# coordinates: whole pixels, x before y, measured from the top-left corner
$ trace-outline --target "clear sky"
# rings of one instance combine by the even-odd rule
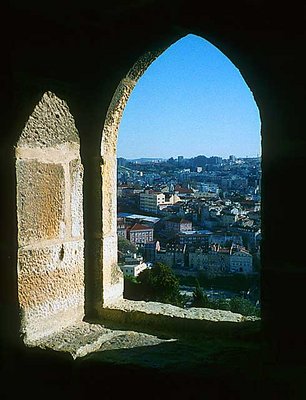
[[[171,46],[155,61],[151,65],[137,83],[128,101],[119,127],[118,148],[117,157],[131,158],[150,157],[170,158],[182,155],[187,158],[199,155],[227,157],[232,154],[238,157],[253,157],[261,154],[260,119],[258,109],[251,92],[242,77],[239,71],[227,57],[209,42],[195,35],[188,35]]]

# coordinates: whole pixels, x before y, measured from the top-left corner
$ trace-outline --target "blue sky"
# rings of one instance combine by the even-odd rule
[[[117,157],[132,158],[148,157],[175,158],[179,155],[189,158],[200,154],[208,156],[216,155],[226,158],[231,154],[241,157],[253,157],[261,154],[260,120],[259,112],[251,92],[238,70],[226,56],[206,40],[194,35],[188,35],[171,46],[155,61],[151,65],[137,83],[128,101],[119,128]]]

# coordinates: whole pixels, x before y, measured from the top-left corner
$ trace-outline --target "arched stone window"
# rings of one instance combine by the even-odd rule
[[[102,135],[101,155],[102,157],[102,209],[103,231],[102,235],[103,257],[103,273],[105,277],[103,282],[104,302],[105,307],[122,297],[122,275],[117,266],[117,247],[116,218],[117,200],[116,196],[117,190],[117,170],[116,159],[117,143],[119,127],[123,114],[126,105],[132,92],[140,77],[145,73],[147,69],[169,46],[152,52],[148,52],[135,63],[127,74],[120,82],[110,104],[107,114]],[[240,79],[247,86],[241,75],[237,80]],[[253,96],[249,90],[249,92],[250,99]],[[235,69],[235,73],[239,74],[238,70]],[[254,108],[257,108],[255,102],[254,100]],[[137,143],[133,144],[137,147]],[[144,141],[146,139],[144,134]]]
[[[73,118],[69,111],[67,104],[52,93],[47,91],[42,97],[29,118],[22,132],[16,147],[17,208],[18,230],[18,297],[21,313],[21,328],[25,342],[30,342],[52,333],[75,322],[83,320],[84,312],[83,202],[82,184],[83,180],[83,168],[81,163],[79,137]]]

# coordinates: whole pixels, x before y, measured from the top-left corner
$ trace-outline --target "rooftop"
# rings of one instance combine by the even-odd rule
[[[182,194],[184,193],[189,194],[193,193],[193,190],[192,189],[184,188],[180,186],[176,185],[174,189],[174,191]]]
[[[122,213],[118,213],[118,217],[123,217],[131,219],[140,220],[152,223],[154,223],[154,224],[160,221],[160,218],[148,216],[136,214],[128,213],[120,212]]]
[[[192,230],[190,231],[184,231],[180,232],[180,235],[192,235],[196,234],[203,235],[208,235],[212,234],[212,232],[208,230]]]
[[[137,223],[133,225],[130,229],[130,231],[148,230],[150,230],[154,229],[148,226]]]

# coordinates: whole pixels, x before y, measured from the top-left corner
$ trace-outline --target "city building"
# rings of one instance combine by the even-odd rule
[[[165,230],[169,232],[176,233],[187,231],[191,231],[192,229],[192,222],[188,220],[181,218],[175,217],[173,217],[164,221],[165,225]]]
[[[246,218],[243,220],[238,220],[235,224],[230,227],[230,231],[238,234],[242,237],[243,241],[244,244],[247,249],[252,252],[256,251],[256,250],[259,245],[261,237],[261,232],[260,225],[256,224],[254,224],[254,221],[250,219]]]
[[[160,203],[159,203],[158,207],[158,211],[161,211],[169,206],[176,205],[174,204],[180,203],[181,200],[179,196],[175,193],[173,194],[165,194],[165,198],[164,202]]]
[[[117,233],[118,237],[122,237],[126,239],[127,237],[127,227],[124,218],[117,218]]]
[[[194,190],[193,190],[190,188],[183,187],[180,185],[175,185],[174,190],[175,193],[181,198],[189,198],[194,196]],[[190,171],[189,172],[190,174]]]
[[[207,230],[191,230],[189,231],[185,231],[178,233],[176,237],[179,244],[184,245],[189,245],[208,246],[210,242],[210,237],[212,234],[212,232]]]
[[[153,213],[153,214],[157,214],[159,210],[159,205],[165,203],[165,194],[163,193],[152,190],[145,190],[144,193],[140,193],[139,198],[139,206],[140,210]]]
[[[261,172],[260,159],[242,159],[232,156],[224,160],[216,157],[197,156],[191,159],[183,159],[183,167],[179,169],[177,163],[168,160],[154,165],[154,172],[152,172],[152,162],[140,163],[130,162],[120,171],[129,174],[130,182],[128,188],[118,173],[118,204],[124,204],[124,210],[129,212],[120,212],[118,217],[124,217],[126,225],[140,224],[154,229],[156,239],[164,249],[159,251],[156,248],[156,241],[147,241],[139,232],[134,234],[132,228],[132,241],[138,240],[137,247],[141,246],[146,260],[155,262],[156,258],[175,266],[172,249],[164,248],[168,244],[185,246],[185,267],[189,265],[189,254],[191,263],[214,274],[233,272],[240,272],[239,267],[248,274],[252,269],[250,256],[244,254],[239,259],[234,261],[234,247],[230,253],[231,246],[243,246],[254,257],[259,248],[261,216],[260,211],[260,194],[258,194],[258,184]],[[124,236],[124,227],[118,226],[118,235]],[[140,209],[151,215],[146,216],[141,214]],[[195,250],[200,250],[195,256]]]
[[[128,238],[130,242],[136,246],[142,246],[146,243],[153,241],[153,235],[154,229],[148,226],[137,223],[136,222],[133,226],[128,228],[127,231]]]
[[[184,160],[184,156],[180,156],[182,155],[178,156],[177,160],[179,165],[182,165]]]
[[[208,251],[200,248],[195,250],[196,251],[189,252],[189,266],[191,269],[204,270],[208,275],[212,276],[227,273],[230,271],[230,262],[229,258],[230,254],[230,249],[219,246],[211,246]]]
[[[209,238],[209,244],[211,245],[216,244],[225,247],[229,247],[233,244],[239,245],[242,246],[243,244],[242,236],[237,233],[234,233],[226,231],[216,231],[210,235]]]
[[[170,245],[165,249],[161,249],[155,253],[155,260],[156,262],[160,262],[167,265],[172,268],[184,268],[185,264],[186,264],[185,260],[186,254],[186,248],[185,246],[175,245]]]
[[[120,269],[121,269],[124,275],[136,277],[137,276],[143,271],[148,268],[148,265],[144,262],[143,261],[143,257],[138,255],[135,253],[133,254],[125,257],[123,265],[120,265]]]
[[[233,209],[223,209],[221,213],[220,213],[222,225],[226,227],[235,223],[238,219],[238,212],[234,212]]]
[[[127,213],[120,212],[119,214],[118,212],[118,218],[124,218],[126,224],[133,225],[136,223],[144,224],[145,225],[154,228],[154,227],[160,220],[160,218],[149,216],[139,214]]]
[[[230,258],[230,271],[232,272],[236,272],[248,274],[253,272],[253,258],[251,254],[245,249],[241,248],[234,248],[231,253]]]
[[[189,252],[189,265],[191,269],[203,270],[210,275],[217,275],[227,273],[242,273],[249,274],[253,272],[253,257],[244,247],[236,245],[232,245],[229,247],[224,247],[217,244],[211,244],[208,250],[202,248],[198,248],[193,251]]]
[[[156,258],[156,253],[160,251],[161,247],[160,246],[160,242],[158,241],[151,241],[153,242],[148,242],[144,244],[143,248],[143,252],[145,260],[150,262],[154,262]]]
[[[133,276],[135,277],[139,275],[143,270],[147,269],[147,264],[145,263],[141,263],[143,264],[133,265],[121,265],[120,268],[125,276]]]
[[[196,197],[200,197],[200,196],[204,197],[213,198],[219,197],[220,188],[219,187],[216,183],[207,183],[201,182],[198,184],[198,188],[199,192],[195,194]]]

